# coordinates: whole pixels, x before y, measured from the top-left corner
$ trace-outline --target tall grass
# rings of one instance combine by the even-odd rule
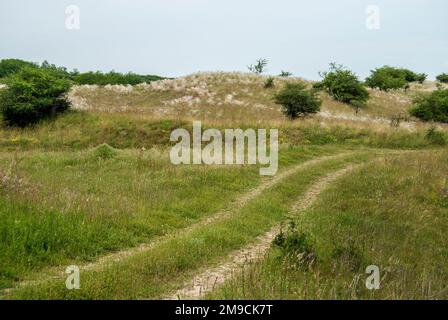
[[[342,179],[325,193],[314,207],[306,211],[295,221],[297,228],[294,235],[304,235],[308,239],[315,258],[312,263],[299,259],[273,247],[263,262],[254,264],[241,273],[210,298],[277,299],[446,299],[448,295],[446,288],[448,273],[447,263],[448,251],[446,234],[448,230],[448,194],[446,174],[448,167],[446,160],[447,151],[439,152],[429,152],[379,160]],[[380,269],[381,281],[379,290],[367,290],[365,284],[366,277],[365,270],[368,265],[377,265]]]

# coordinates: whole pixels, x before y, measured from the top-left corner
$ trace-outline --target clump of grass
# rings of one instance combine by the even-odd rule
[[[116,157],[118,153],[117,150],[106,143],[103,143],[94,149],[92,153],[95,158],[104,160],[111,159]]]
[[[287,260],[289,266],[295,268],[302,266],[311,266],[316,260],[317,256],[313,246],[312,240],[308,234],[298,231],[294,221],[290,221],[286,231],[282,230],[275,238],[272,244],[274,248],[278,248],[281,252],[283,258]]]
[[[363,258],[362,253],[351,238],[347,244],[337,244],[333,252],[333,258],[337,264],[339,266],[349,271],[354,272],[359,271],[363,264]]]
[[[428,129],[425,137],[431,144],[441,146],[445,146],[447,143],[447,136],[442,132],[438,130],[436,130],[438,129],[434,126]]]
[[[268,77],[264,83],[264,88],[269,89],[269,88],[273,88],[275,85],[275,79],[272,77]]]

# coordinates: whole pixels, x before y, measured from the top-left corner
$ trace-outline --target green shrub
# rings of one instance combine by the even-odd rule
[[[371,75],[365,81],[366,85],[372,88],[377,88],[381,90],[386,91],[397,89],[403,89],[408,83],[417,81],[422,83],[426,80],[427,76],[426,74],[422,73],[419,74],[407,69],[401,68],[396,68],[388,66],[384,66],[371,71]]]
[[[288,77],[292,76],[292,73],[287,71],[282,70],[280,74],[278,75],[281,77]]]
[[[268,60],[260,58],[261,59],[258,59],[254,65],[249,65],[248,67],[249,71],[250,71],[256,74],[261,74],[265,72],[266,71],[266,67],[268,63]]]
[[[36,68],[32,67],[24,67],[18,72],[9,76],[6,82],[8,87],[0,92],[0,110],[7,125],[24,127],[28,125],[33,124],[46,117],[53,116],[69,108],[70,104],[64,95],[70,88],[71,83],[69,80],[60,78],[49,69]]]
[[[323,80],[313,86],[317,89],[325,89],[329,94],[332,97],[337,101],[353,105],[357,110],[366,103],[369,97],[369,93],[353,72],[340,65],[333,63],[330,66],[330,71],[321,73]]]
[[[37,64],[17,59],[4,59],[0,61],[0,78],[4,78],[9,76],[10,75],[18,72],[25,67],[32,67],[37,68],[38,66]]]
[[[294,222],[290,222],[287,230],[285,233],[282,229],[280,232],[274,239],[272,243],[273,247],[280,249],[282,255],[299,266],[304,264],[309,266],[311,264],[315,262],[317,255],[313,247],[313,242],[307,234],[299,232],[298,231]]]
[[[117,150],[112,147],[106,143],[104,143],[100,145],[93,150],[93,154],[94,158],[99,159],[104,159],[102,160],[110,159],[114,158],[118,153]]]
[[[428,75],[424,73],[419,73],[421,74],[417,74],[416,81],[419,81],[417,82],[422,83],[427,79]]]
[[[440,89],[432,92],[431,94],[422,96],[415,100],[415,106],[411,109],[410,114],[424,121],[436,121],[441,122],[448,123],[448,89]]]
[[[435,126],[432,126],[427,132],[425,137],[431,144],[435,145],[444,146],[448,143],[446,135],[442,132],[438,130],[437,129]]]
[[[437,81],[438,81],[442,83],[448,83],[448,75],[447,73],[443,73],[441,74],[436,77]]]
[[[285,87],[281,91],[276,94],[274,98],[276,103],[282,105],[283,109],[283,113],[291,119],[297,118],[298,116],[305,115],[312,113],[317,113],[320,109],[322,102],[317,96],[316,92],[313,90],[307,90],[305,85],[300,83],[287,83]]]
[[[273,77],[268,77],[270,78],[267,78],[264,84],[264,88],[268,89],[269,88],[273,88],[275,86],[274,79]]]
[[[69,80],[73,80],[74,83],[81,85],[89,84],[90,85],[105,85],[109,84],[114,85],[116,84],[121,85],[134,85],[146,82],[147,83],[154,81],[165,79],[165,78],[153,75],[141,75],[130,72],[125,74],[113,71],[105,73],[99,71],[95,72],[88,71],[90,72],[81,73],[76,70],[70,72],[64,67],[59,67],[46,61],[44,61],[41,65],[17,59],[5,59],[0,61],[0,78],[5,78],[18,72],[25,67],[40,69],[44,69],[50,72],[57,77]]]
[[[95,72],[91,72],[79,73],[73,75],[73,80],[76,84],[83,85],[105,85],[109,84],[114,85],[134,85],[146,82],[146,83],[163,79],[165,79],[161,77],[152,75],[140,75],[132,73],[123,74],[113,71],[107,73],[103,73],[99,71]]]

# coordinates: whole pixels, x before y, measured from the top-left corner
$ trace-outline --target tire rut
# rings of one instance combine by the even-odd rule
[[[271,245],[272,241],[281,230],[281,226],[275,226],[265,234],[257,238],[254,243],[236,251],[228,255],[225,263],[208,269],[201,272],[183,286],[184,287],[164,297],[165,300],[194,300],[202,298],[206,294],[212,292],[216,287],[221,285],[246,264],[261,259],[267,251]],[[311,186],[300,199],[297,203],[292,206],[290,213],[294,215],[310,207],[314,202],[320,193],[330,184],[356,167],[354,164],[325,176]]]
[[[333,160],[354,154],[356,152],[344,152],[335,155],[321,156],[294,166],[259,184],[258,186],[232,201],[228,207],[202,219],[195,223],[187,227],[175,231],[171,233],[154,238],[150,242],[144,243],[134,247],[105,255],[97,259],[96,261],[79,266],[81,272],[99,270],[107,266],[143,252],[149,251],[156,246],[177,236],[187,234],[201,227],[209,225],[216,222],[224,220],[232,215],[235,211],[239,210],[266,190],[273,187],[286,178],[297,172],[329,160]],[[25,280],[17,283],[14,287],[0,290],[0,296],[7,294],[19,288],[41,284],[53,280],[62,278],[66,274],[60,271],[60,267],[51,267],[43,279],[33,280]]]

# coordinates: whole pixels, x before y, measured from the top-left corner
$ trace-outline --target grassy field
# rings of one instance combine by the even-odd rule
[[[255,263],[236,276],[209,298],[242,299],[260,299],[267,297],[274,299],[448,299],[447,284],[448,272],[446,261],[448,254],[446,234],[448,225],[447,151],[439,152],[423,152],[418,154],[377,160],[345,177],[328,189],[316,204],[292,221],[294,228],[285,226],[285,235],[291,239],[306,239],[291,246],[273,246],[263,261]],[[381,273],[380,290],[366,290],[365,281],[367,277],[364,271],[368,265],[378,265]]]
[[[222,298],[446,298],[444,289],[447,255],[443,236],[447,226],[446,126],[436,126],[442,137],[437,139],[428,133],[433,125],[401,117],[410,108],[413,95],[434,89],[434,83],[413,86],[408,92],[400,91],[390,93],[374,92],[367,108],[356,114],[350,107],[333,101],[324,94],[322,112],[312,117],[292,121],[286,120],[271,97],[284,82],[304,80],[276,78],[274,89],[263,89],[264,77],[237,73],[201,73],[182,78],[164,80],[136,86],[77,86],[69,93],[75,109],[28,129],[0,127],[0,299],[157,299],[179,289],[195,275],[227,261],[232,253],[247,247],[272,228],[292,220],[297,228],[287,234],[305,234],[307,246],[299,249],[313,254],[313,263],[305,265],[280,248],[272,247],[262,261],[254,262],[207,297]],[[279,172],[276,177],[260,177],[257,166],[173,166],[169,160],[170,132],[179,126],[191,130],[192,119],[202,120],[205,128],[278,128],[280,133]],[[315,204],[297,217],[290,217],[290,207],[315,183],[327,175],[353,164],[362,166],[326,189]],[[374,292],[364,290],[362,277],[367,263],[378,265],[382,271],[384,289]],[[81,289],[72,291],[65,288],[65,267],[77,264],[81,270]]]

